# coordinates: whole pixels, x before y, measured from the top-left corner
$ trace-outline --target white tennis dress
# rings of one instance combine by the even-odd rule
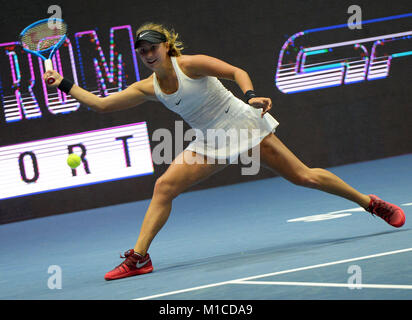
[[[153,83],[156,96],[166,107],[180,115],[193,129],[191,137],[195,136],[195,140],[190,143],[185,150],[189,150],[216,159],[228,159],[231,163],[242,153],[252,148],[258,144],[270,133],[275,131],[279,123],[267,112],[261,119],[262,109],[257,109],[245,103],[236,97],[228,90],[223,85],[216,77],[209,76],[198,79],[192,79],[182,72],[175,57],[170,57],[178,80],[178,90],[171,94],[166,94],[161,90],[155,74],[153,78]],[[189,141],[192,139],[187,139],[185,134],[185,140]]]

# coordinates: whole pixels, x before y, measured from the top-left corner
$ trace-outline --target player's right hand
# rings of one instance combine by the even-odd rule
[[[63,78],[59,73],[53,70],[49,71],[46,71],[43,76],[43,78],[46,82],[46,84],[50,87],[58,87],[61,82]],[[50,85],[48,81],[47,81],[49,78],[53,78],[55,81],[52,83]]]

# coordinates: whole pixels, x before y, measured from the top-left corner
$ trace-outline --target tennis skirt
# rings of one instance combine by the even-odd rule
[[[261,115],[262,109],[257,109],[245,103],[234,96],[230,103],[213,121],[202,128],[192,128],[195,139],[184,149],[215,159],[225,159],[230,163],[235,162],[241,154],[258,145],[266,136],[275,131],[279,123],[267,112],[262,119]]]

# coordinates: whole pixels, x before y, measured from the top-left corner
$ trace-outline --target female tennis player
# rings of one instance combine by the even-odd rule
[[[156,181],[151,202],[145,215],[135,247],[125,252],[122,263],[104,276],[107,281],[151,272],[153,268],[148,251],[150,244],[167,220],[171,211],[173,199],[193,185],[219,171],[227,165],[213,160],[236,156],[246,152],[259,151],[261,163],[296,185],[313,188],[345,198],[356,203],[372,214],[380,217],[394,227],[401,227],[405,221],[404,211],[397,206],[384,201],[374,195],[362,194],[330,172],[320,168],[309,168],[296,157],[279,139],[274,133],[278,123],[268,112],[273,106],[270,98],[258,96],[255,92],[248,73],[219,59],[204,55],[181,55],[182,45],[175,32],[157,24],[149,23],[138,28],[135,47],[141,60],[153,73],[147,78],[133,84],[123,91],[101,98],[85,90],[62,77],[55,71],[49,71],[44,74],[44,81],[53,76],[56,80],[50,87],[56,87],[98,112],[112,112],[137,106],[146,101],[158,101],[181,116],[191,127],[203,133],[208,129],[221,129],[232,134],[244,129],[249,130],[249,134],[242,141],[231,142],[216,146],[203,135],[199,134],[174,160],[163,175]],[[245,102],[237,98],[221,84],[218,78],[235,81],[245,95]],[[251,129],[258,130],[259,134],[250,134]]]

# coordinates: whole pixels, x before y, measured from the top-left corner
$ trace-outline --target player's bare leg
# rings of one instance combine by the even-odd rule
[[[332,173],[324,169],[318,168],[309,168],[303,163],[272,133],[265,138],[260,145],[261,159],[268,168],[272,169],[286,179],[295,184],[320,190],[343,197],[358,204],[363,208],[367,208],[371,200],[369,196],[361,193],[346,183],[341,179]]]
[[[170,214],[172,206],[173,199],[193,185],[194,185],[220,170],[224,168],[227,164],[208,164],[207,159],[202,156],[190,151],[183,151],[172,163],[166,171],[156,182],[152,198],[144,219],[138,239],[134,248],[135,252],[145,255],[153,239],[166,222]],[[190,161],[185,160],[190,158]]]
[[[357,203],[367,211],[378,216],[394,227],[401,227],[405,222],[405,215],[402,209],[395,205],[385,201],[374,195],[366,195],[361,193],[346,183],[341,179],[332,173],[324,169],[318,168],[310,168],[305,165],[272,133],[263,140],[260,145],[260,155],[262,161],[265,165],[296,185],[313,188],[337,195]]]
[[[105,275],[105,280],[113,280],[152,272],[153,268],[150,256],[147,252],[151,242],[164,225],[169,217],[171,211],[173,199],[188,188],[224,168],[226,164],[207,163],[207,159],[202,156],[190,151],[183,151],[172,163],[166,171],[156,182],[152,198],[141,227],[140,233],[134,249],[129,250],[120,258],[126,258],[123,262]]]

